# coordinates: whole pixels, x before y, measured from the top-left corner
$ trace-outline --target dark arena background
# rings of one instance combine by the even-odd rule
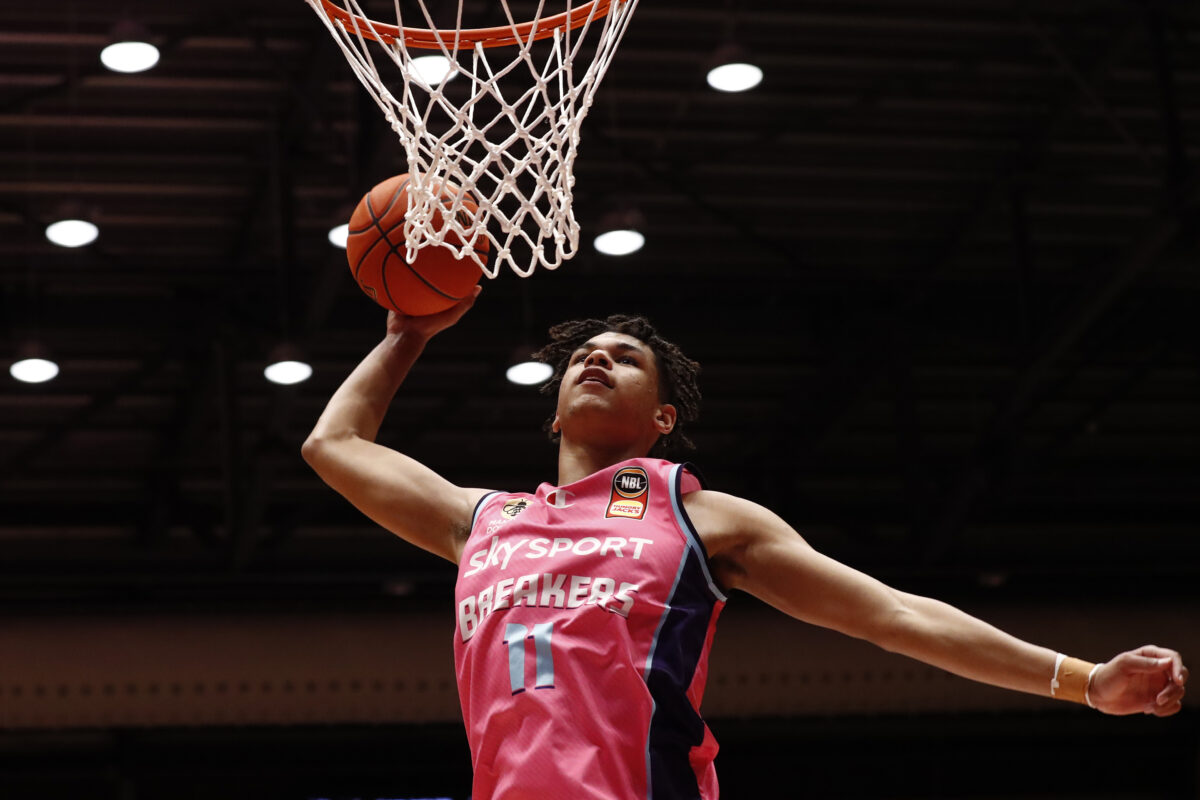
[[[641,311],[702,364],[703,408],[693,458],[713,487],[767,504],[821,550],[901,589],[947,600],[1021,637],[1093,661],[1151,642],[1200,660],[1200,270],[1197,169],[1200,154],[1200,3],[1163,0],[643,0],[583,128],[574,207],[584,230],[580,255],[556,271],[492,280],[463,322],[434,340],[395,401],[380,438],[461,485],[530,490],[555,476],[555,451],[540,429],[553,401],[505,379],[505,367],[557,320]],[[453,569],[372,525],[309,471],[299,447],[334,389],[383,334],[384,313],[359,291],[327,233],[374,183],[406,169],[398,141],[302,0],[73,2],[39,0],[0,7],[0,756],[0,796],[6,800],[466,799],[471,766],[457,706],[451,650]],[[1200,715],[1193,695],[1173,719],[1109,718],[1082,707],[982,687],[803,624],[738,594],[717,634],[704,709],[723,748],[717,762],[725,798],[1159,799],[1200,797]],[[98,59],[121,20],[141,22],[162,58],[149,72],[111,73]],[[742,94],[713,91],[704,79],[718,49],[734,42],[765,74],[760,86]],[[638,213],[646,246],[628,257],[601,256],[590,244],[613,211]],[[286,342],[314,367],[311,379],[288,387],[267,382],[262,370]],[[43,230],[64,215],[91,218],[100,237],[77,250],[51,245]],[[7,367],[38,349],[61,367],[55,380],[22,384]],[[498,4],[477,0],[467,9],[495,25]]]

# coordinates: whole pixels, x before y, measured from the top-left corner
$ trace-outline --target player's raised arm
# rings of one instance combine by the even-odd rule
[[[432,335],[456,323],[473,304],[478,288],[464,301],[442,313],[417,318],[389,312],[386,337],[361,362],[332,397],[302,448],[303,456],[324,481],[377,523],[412,543],[456,563],[468,533],[475,505],[485,490],[458,488],[420,463],[374,441],[394,395]]]
[[[1121,654],[1099,665],[1059,657],[1055,651],[1025,642],[940,601],[902,592],[813,550],[784,520],[755,503],[715,492],[699,491],[686,496],[685,506],[705,542],[717,579],[730,589],[739,588],[802,620],[843,632],[967,678],[1010,689],[1088,703],[1109,714],[1147,713],[1166,717],[1179,711],[1188,674],[1177,651],[1150,645]]]

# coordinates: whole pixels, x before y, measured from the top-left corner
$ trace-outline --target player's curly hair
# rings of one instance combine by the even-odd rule
[[[533,354],[534,358],[554,367],[554,375],[540,390],[545,394],[556,394],[572,353],[594,336],[608,331],[632,336],[650,348],[654,355],[658,373],[660,401],[674,405],[677,412],[676,424],[670,434],[660,437],[650,452],[650,456],[661,457],[682,450],[695,450],[695,445],[683,432],[685,425],[695,421],[699,415],[701,396],[698,383],[700,365],[685,356],[677,345],[663,338],[645,317],[615,313],[604,319],[585,319],[562,322],[548,329],[552,341]],[[553,412],[544,426],[553,442],[560,437],[550,429],[554,418]]]

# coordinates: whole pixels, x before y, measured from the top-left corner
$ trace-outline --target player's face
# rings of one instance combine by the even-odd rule
[[[661,402],[657,362],[653,352],[648,346],[628,334],[606,332],[591,338],[571,355],[559,389],[557,412],[554,427],[556,431],[582,424],[590,429],[600,428],[608,436],[649,436],[651,445],[657,436],[669,433],[674,421],[674,408]]]

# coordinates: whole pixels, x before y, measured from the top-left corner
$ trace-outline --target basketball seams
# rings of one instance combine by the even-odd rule
[[[394,192],[389,202],[387,207],[379,218],[375,218],[372,212],[372,218],[377,222],[388,215],[398,200],[401,194],[405,192],[410,180],[406,178]],[[370,211],[370,195],[368,195],[368,208]]]
[[[397,245],[393,244],[387,234],[403,226],[404,222],[402,221],[383,234],[389,246],[389,255],[384,257],[384,267],[390,255],[395,255],[408,270],[431,290],[448,299],[459,301],[464,297],[456,297],[444,291],[433,284],[419,271],[402,256],[397,248]],[[386,269],[384,268],[381,272],[385,290],[387,290],[387,284]],[[390,301],[392,300],[389,292],[388,296]]]
[[[351,230],[349,242],[353,257],[351,265],[354,278],[369,295],[380,289],[380,302],[395,310],[401,310],[390,290],[394,284],[407,297],[410,292],[419,297],[421,291],[430,292],[428,303],[436,296],[452,303],[460,301],[470,293],[456,296],[434,282],[443,279],[456,288],[469,279],[462,266],[448,261],[454,254],[431,252],[426,256],[417,256],[411,264],[405,256],[407,251],[405,241],[393,242],[390,236],[407,223],[403,214],[397,223],[385,229],[383,224],[390,221],[411,180],[406,176],[389,195],[374,190],[368,192],[355,215],[362,226]],[[447,210],[456,202],[475,202],[469,191],[461,194],[461,198],[449,196],[460,193],[446,186],[439,203]],[[412,278],[401,280],[393,273],[389,280],[390,260],[394,256],[418,282],[409,284]],[[481,247],[477,244],[467,246],[476,257],[487,258],[490,250],[485,239]],[[469,209],[461,206],[453,221],[460,225],[470,220]],[[383,196],[389,197],[385,207],[380,201]],[[385,246],[382,251],[376,247],[382,240]],[[368,273],[363,273],[364,266],[368,268]]]
[[[381,266],[381,279],[385,293],[393,306],[397,306],[389,291],[387,276],[387,261],[393,255],[416,277],[428,288],[441,296],[456,302],[461,301],[465,296],[456,296],[446,292],[431,282],[404,257],[390,238],[390,234],[405,224],[404,219],[386,231],[381,226],[382,219],[387,217],[395,205],[400,194],[407,186],[410,181],[406,179],[393,195],[388,206],[379,217],[375,216],[368,194],[367,203],[368,211],[371,215],[374,228],[379,231],[382,240],[387,242],[389,250],[388,254],[384,256]],[[374,248],[374,244],[368,251]]]
[[[367,227],[351,232],[350,235],[359,235],[368,233],[373,229],[380,230],[386,240],[387,235],[380,227],[381,220],[386,217],[394,206],[402,192],[404,192],[411,179],[406,178],[394,192],[381,216],[376,216],[372,201],[372,193],[368,193],[365,198],[364,207],[371,221]],[[362,264],[378,243],[378,239],[363,251],[353,269],[354,278],[357,282]],[[386,255],[382,263],[381,272],[386,265]],[[389,293],[389,300],[394,303]]]

